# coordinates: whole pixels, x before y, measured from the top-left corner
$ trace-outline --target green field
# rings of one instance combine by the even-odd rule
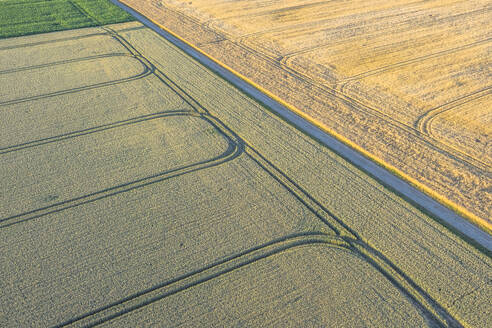
[[[0,0],[0,38],[4,38],[18,36],[94,26],[131,21],[132,17],[106,0]]]

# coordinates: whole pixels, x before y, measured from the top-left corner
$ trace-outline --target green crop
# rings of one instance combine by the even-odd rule
[[[0,38],[4,38],[18,36],[94,26],[131,21],[134,18],[111,3],[107,0],[0,0]]]

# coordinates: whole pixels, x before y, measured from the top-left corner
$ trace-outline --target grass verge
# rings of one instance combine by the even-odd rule
[[[5,38],[25,35],[57,31],[132,21],[134,18],[107,0],[0,0],[0,39]]]

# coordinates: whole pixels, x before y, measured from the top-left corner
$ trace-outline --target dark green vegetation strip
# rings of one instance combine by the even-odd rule
[[[0,38],[4,38],[32,34],[56,31],[124,22],[134,20],[133,17],[123,11],[107,0],[0,0]]]

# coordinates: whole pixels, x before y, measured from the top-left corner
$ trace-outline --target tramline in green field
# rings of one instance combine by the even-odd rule
[[[133,17],[118,8],[106,0],[0,0],[0,38],[12,37],[33,34],[57,31],[132,21]]]

